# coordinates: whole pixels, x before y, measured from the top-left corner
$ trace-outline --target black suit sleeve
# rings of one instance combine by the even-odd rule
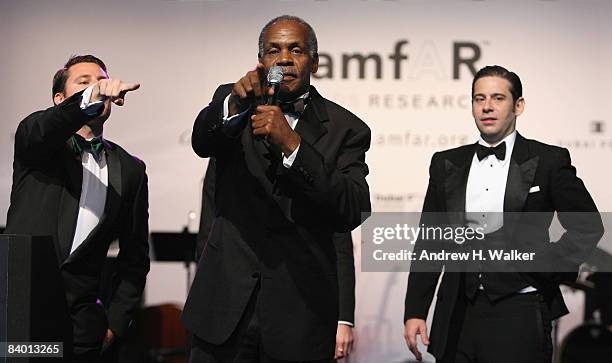
[[[334,234],[334,242],[337,255],[337,265],[339,297],[339,316],[338,320],[349,322],[354,324],[355,304],[355,272],[354,263],[353,244],[350,231],[349,233],[338,233]]]
[[[240,138],[228,136],[224,129],[223,120],[223,103],[226,96],[230,93],[232,85],[222,85],[217,88],[209,105],[202,110],[196,118],[192,132],[192,147],[197,155],[204,158],[216,155],[225,151],[236,143],[240,142]],[[245,125],[241,124],[242,128]]]
[[[551,264],[553,262],[556,271],[578,271],[579,265],[587,259],[603,235],[604,229],[601,217],[594,202],[581,179],[576,176],[576,168],[572,166],[569,151],[563,148],[558,148],[554,159],[555,163],[551,173],[551,188],[550,193],[559,221],[566,231],[556,243],[548,244]]]
[[[149,256],[148,231],[148,187],[144,164],[138,164],[142,167],[139,171],[140,178],[132,201],[127,203],[128,209],[121,224],[119,235],[118,273],[116,277],[117,286],[107,312],[109,323],[109,327],[116,335],[123,337],[127,331],[141,298],[150,264]]]
[[[365,178],[369,172],[365,159],[365,153],[369,149],[371,136],[370,129],[365,126],[348,134],[335,164],[326,163],[323,156],[309,143],[302,139],[296,158],[289,170],[279,165],[280,185],[287,194],[310,202],[329,217],[335,232],[349,232],[361,224],[362,220],[362,214],[371,212],[369,189]]]
[[[80,109],[80,105],[82,92],[78,92],[57,106],[51,107],[43,111],[36,112],[30,115],[21,122],[18,127],[15,136],[15,158],[26,163],[35,163],[43,161],[53,157],[55,153],[64,148],[68,139],[77,131],[90,120],[96,117],[87,115]]]
[[[417,260],[412,262],[411,270],[428,271],[434,270],[431,272],[410,272],[408,276],[408,284],[405,299],[405,303],[404,322],[409,319],[414,318],[426,319],[441,272],[442,265],[429,266],[420,268],[414,267],[420,262]],[[442,168],[442,162],[437,153],[432,156],[429,171],[430,176],[423,208],[423,214],[421,218],[421,224],[437,224],[437,221],[427,221],[427,217],[434,215],[435,212],[442,212],[444,207],[438,196],[440,185],[440,181],[443,180]],[[414,252],[418,255],[424,247],[422,242],[416,241]]]

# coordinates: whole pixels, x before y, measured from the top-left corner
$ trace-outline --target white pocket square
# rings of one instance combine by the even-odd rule
[[[538,186],[533,186],[535,187],[532,187],[529,189],[529,193],[533,193],[538,192],[540,191],[540,187]]]

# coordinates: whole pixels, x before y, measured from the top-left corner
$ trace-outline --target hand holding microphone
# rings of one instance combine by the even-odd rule
[[[278,97],[280,85],[283,79],[283,69],[279,66],[272,66],[269,71],[266,78],[266,93],[268,97],[266,105],[260,105],[255,108],[253,115],[251,115],[252,127],[253,136],[265,138],[271,144],[278,146],[285,156],[289,156],[299,145],[301,141],[300,137],[289,125],[282,111],[278,105]]]
[[[234,84],[229,101],[229,117],[247,110],[251,105],[263,104],[272,105],[277,105],[278,96],[280,85],[283,79],[283,69],[279,66],[273,66],[267,73],[264,65],[259,63],[254,70],[250,71]],[[267,96],[267,102],[264,102],[266,98]]]

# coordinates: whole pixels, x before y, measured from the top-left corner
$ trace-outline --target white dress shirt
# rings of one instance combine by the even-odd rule
[[[495,155],[489,155],[480,161],[475,153],[472,160],[467,183],[465,205],[468,224],[473,227],[483,227],[486,234],[499,230],[503,225],[504,198],[510,162],[516,136],[516,130],[500,142],[495,145],[490,145],[480,136],[478,144],[488,147],[493,147],[505,142],[506,144],[506,152],[504,160],[498,160]]]

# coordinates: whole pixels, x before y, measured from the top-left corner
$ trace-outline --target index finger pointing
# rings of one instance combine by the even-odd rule
[[[125,83],[121,85],[120,90],[123,92],[132,91],[136,90],[140,88],[140,84],[138,83]]]

